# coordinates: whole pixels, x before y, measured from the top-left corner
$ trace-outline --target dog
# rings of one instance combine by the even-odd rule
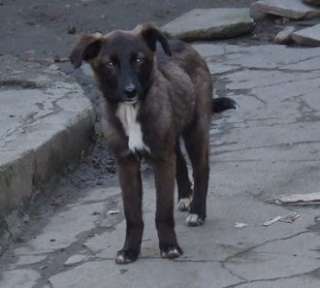
[[[103,108],[105,115],[102,120],[104,133],[117,162],[120,186],[121,186],[126,226],[126,238],[122,249],[118,251],[115,260],[117,264],[127,264],[136,261],[140,253],[144,225],[142,214],[142,183],[140,169],[141,157],[148,159],[153,165],[156,190],[156,212],[155,221],[159,240],[160,256],[171,259],[181,256],[183,252],[178,243],[175,231],[174,210],[174,198],[175,180],[178,187],[179,209],[190,211],[185,223],[190,226],[198,226],[203,224],[206,218],[206,203],[209,175],[209,126],[212,113],[234,108],[235,102],[229,98],[212,99],[213,87],[211,75],[205,62],[191,46],[179,40],[168,40],[160,30],[151,23],[139,25],[131,31],[118,30],[104,35],[98,33],[82,36],[70,55],[70,60],[76,69],[85,61],[90,64],[103,97]],[[194,185],[190,182],[186,160],[179,145],[183,140],[192,165]]]

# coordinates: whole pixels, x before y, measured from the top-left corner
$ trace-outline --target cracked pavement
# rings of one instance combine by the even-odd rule
[[[160,259],[154,222],[155,196],[152,174],[147,167],[144,171],[144,209],[145,229],[141,257],[136,263],[126,266],[115,266],[113,257],[122,244],[125,227],[122,211],[120,192],[116,177],[112,175],[100,183],[76,187],[72,184],[61,183],[55,194],[68,193],[69,189],[78,189],[78,196],[63,203],[49,215],[40,216],[27,225],[23,241],[13,244],[0,261],[1,275],[0,288],[53,288],[158,287],[269,288],[295,287],[314,288],[319,287],[320,276],[319,245],[320,225],[314,221],[320,213],[317,207],[279,206],[272,203],[279,195],[318,192],[320,177],[320,111],[319,91],[320,87],[320,48],[305,49],[271,45],[253,46],[218,43],[194,45],[206,59],[216,78],[216,95],[233,97],[239,104],[238,109],[213,118],[211,129],[211,175],[208,199],[208,219],[203,227],[191,228],[184,225],[185,213],[176,212],[176,226],[178,238],[185,253],[182,257],[174,261]],[[296,212],[302,216],[292,224],[278,222],[266,228],[262,224],[269,218]],[[234,227],[236,222],[248,223],[247,227],[240,229]],[[109,213],[113,210],[120,213]]]

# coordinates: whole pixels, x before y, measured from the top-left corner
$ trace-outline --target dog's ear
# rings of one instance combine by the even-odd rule
[[[83,60],[84,61],[89,61],[96,57],[98,55],[101,48],[103,38],[101,33],[95,33],[93,34],[85,35],[81,36],[81,37],[78,43],[74,48],[71,53],[69,58],[74,67],[77,68],[81,66]]]
[[[152,24],[146,23],[148,24],[143,24],[138,26],[137,29],[152,51],[156,51],[156,46],[158,41],[160,43],[165,53],[170,56],[172,55],[170,47],[167,39],[161,31],[157,27]]]

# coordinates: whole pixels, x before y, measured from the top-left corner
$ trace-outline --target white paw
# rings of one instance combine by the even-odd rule
[[[189,211],[191,206],[191,200],[192,202],[191,198],[181,198],[178,203],[177,208],[180,211]]]
[[[161,251],[161,257],[167,259],[173,259],[178,257],[182,255],[183,254],[183,250],[182,252],[181,248],[171,248],[167,251]]]
[[[204,220],[200,218],[197,214],[189,214],[186,219],[186,224],[189,226],[201,226],[204,222]]]

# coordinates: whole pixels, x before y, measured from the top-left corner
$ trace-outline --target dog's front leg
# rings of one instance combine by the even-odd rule
[[[143,231],[142,204],[142,186],[140,168],[140,161],[131,155],[124,158],[118,159],[118,165],[120,185],[122,190],[122,194],[124,210],[126,221],[126,238],[122,249],[118,251],[116,258],[116,264],[127,264],[135,261],[137,258],[140,252]]]
[[[176,157],[174,153],[173,153],[164,159],[154,161],[156,192],[156,225],[158,233],[161,257],[166,258],[174,258],[178,257],[183,253],[177,242],[175,231],[174,212],[174,193],[176,169]]]

